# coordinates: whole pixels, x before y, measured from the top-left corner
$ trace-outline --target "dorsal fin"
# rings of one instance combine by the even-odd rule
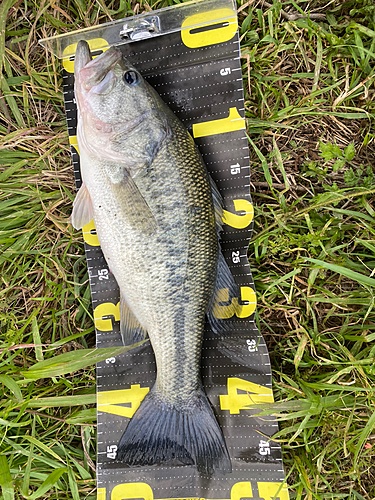
[[[207,315],[212,331],[219,335],[225,335],[232,332],[233,325],[229,318],[235,317],[238,306],[238,300],[240,296],[240,290],[233,277],[219,246],[219,255],[216,281],[214,291],[208,308]],[[223,318],[221,304],[225,302],[225,313]]]
[[[209,179],[211,187],[212,196],[215,214],[215,222],[218,238],[222,230],[223,222],[222,218],[223,214],[223,200],[214,180],[209,173]]]

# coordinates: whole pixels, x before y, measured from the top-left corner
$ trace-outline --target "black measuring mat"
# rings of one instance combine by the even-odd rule
[[[256,417],[248,405],[273,401],[270,362],[266,345],[254,322],[256,299],[253,282],[246,254],[252,228],[253,209],[249,192],[250,182],[249,154],[245,129],[243,88],[236,14],[232,2],[228,0],[226,8],[210,10],[185,18],[179,29],[159,36],[117,45],[126,57],[141,73],[185,125],[194,138],[209,171],[223,197],[225,210],[221,244],[224,256],[240,289],[235,317],[231,317],[227,303],[221,303],[217,312],[220,318],[231,322],[231,335],[225,338],[216,337],[206,322],[202,359],[202,378],[204,387],[223,432],[234,471],[209,477],[198,473],[194,466],[171,466],[166,464],[143,467],[129,467],[116,459],[117,446],[126,426],[155,381],[155,360],[149,341],[133,350],[97,364],[98,441],[98,500],[153,499],[233,499],[250,498],[266,500],[288,500],[280,446],[271,440],[279,426],[273,417]],[[119,324],[119,290],[102,254],[92,221],[83,230],[91,289],[98,348],[122,346]],[[77,189],[81,185],[79,154],[76,137],[77,113],[74,95],[74,57],[64,59],[64,95],[69,136]],[[114,29],[108,24],[101,32],[100,38],[84,36],[95,56],[115,41]]]

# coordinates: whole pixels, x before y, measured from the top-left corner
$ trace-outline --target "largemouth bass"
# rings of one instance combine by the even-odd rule
[[[218,234],[221,228],[222,206],[221,196],[209,176],[194,141],[181,123],[156,92],[116,48],[112,47],[92,60],[87,42],[80,41],[75,56],[75,92],[78,109],[78,125],[77,134],[83,183],[74,202],[71,222],[76,229],[81,228],[93,219],[104,256],[120,288],[120,328],[124,345],[131,345],[148,335],[155,355],[157,370],[156,382],[130,421],[118,445],[117,459],[131,466],[142,466],[174,461],[187,465],[195,465],[200,473],[231,472],[231,463],[222,433],[201,383],[200,372],[201,351],[206,313],[214,332],[223,334],[229,324],[218,317],[216,300],[229,300],[238,294],[238,290],[220,250]]]

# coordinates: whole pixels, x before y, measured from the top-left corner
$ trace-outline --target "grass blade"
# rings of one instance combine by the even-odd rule
[[[61,476],[68,471],[67,467],[64,467],[53,470],[44,481],[40,487],[34,493],[28,497],[28,500],[35,500],[44,496],[50,489],[54,487]]]
[[[0,455],[0,485],[2,489],[3,497],[4,500],[14,500],[14,487],[7,459],[5,455]]]
[[[114,348],[92,349],[84,349],[65,353],[37,363],[31,367],[28,371],[22,372],[25,378],[37,380],[37,379],[61,376],[79,370],[97,363],[110,357],[114,357],[125,352],[134,347],[142,344],[142,342],[129,346],[125,346]]]
[[[36,317],[34,316],[32,319],[32,329],[33,339],[35,346],[35,352],[37,361],[43,361],[43,354],[41,345],[41,341],[38,324]]]
[[[5,54],[5,33],[6,23],[8,12],[12,6],[16,3],[17,0],[4,0],[0,6],[0,76],[2,73],[3,61]]]
[[[304,259],[326,269],[328,269],[335,272],[364,285],[375,287],[375,279],[369,277],[360,273],[351,270],[341,266],[325,262],[321,260],[312,258],[304,257]]]
[[[354,463],[354,467],[357,467],[358,457],[361,451],[365,441],[366,441],[375,428],[375,410],[369,419],[366,425],[363,429],[359,437],[359,439],[355,449]]]
[[[54,408],[77,406],[95,404],[96,402],[96,393],[92,394],[87,394],[68,396],[61,396],[40,398],[36,398],[28,402],[27,406],[30,408]]]
[[[23,399],[22,393],[18,385],[17,384],[10,376],[6,375],[0,375],[0,383],[4,384],[14,395],[18,401],[22,401]]]
[[[249,136],[248,135],[248,140],[251,145],[256,153],[261,163],[263,169],[264,175],[265,178],[271,189],[272,187],[272,178],[269,169],[267,161],[263,154],[261,152]]]

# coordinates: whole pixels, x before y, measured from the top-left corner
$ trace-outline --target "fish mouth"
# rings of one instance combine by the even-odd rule
[[[113,68],[122,58],[122,54],[119,49],[112,46],[94,59],[92,58],[89,46],[87,42],[83,40],[80,40],[77,45],[75,56],[74,69],[75,77],[79,77],[82,83],[87,89],[100,83]]]
[[[77,76],[81,69],[89,63],[92,59],[90,50],[89,46],[87,42],[83,40],[80,40],[77,45],[77,46],[74,59],[74,70],[75,76]]]

